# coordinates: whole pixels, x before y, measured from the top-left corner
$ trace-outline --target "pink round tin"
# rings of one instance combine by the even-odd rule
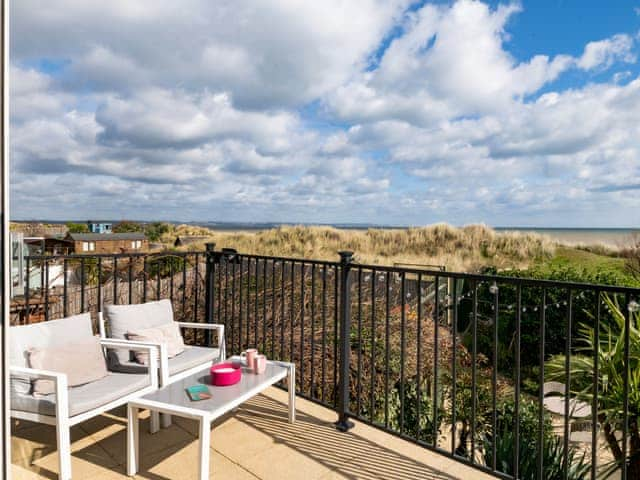
[[[235,384],[239,382],[241,378],[242,370],[239,366],[234,366],[234,364],[229,362],[222,363],[216,364],[210,368],[211,384],[215,386],[227,386]]]

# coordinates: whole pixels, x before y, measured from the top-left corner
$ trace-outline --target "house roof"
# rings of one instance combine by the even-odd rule
[[[177,246],[196,243],[202,242],[210,238],[210,236],[177,236],[174,245]]]
[[[104,234],[90,233],[69,233],[67,237],[74,241],[106,241],[129,240],[145,240],[146,236],[142,233],[130,232],[132,233],[108,233]]]

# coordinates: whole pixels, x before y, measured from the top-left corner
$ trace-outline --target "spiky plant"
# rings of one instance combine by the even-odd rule
[[[617,296],[603,296],[605,311],[599,325],[594,327],[595,322],[580,325],[577,341],[578,345],[569,360],[571,383],[569,389],[572,396],[591,405],[594,399],[593,379],[594,371],[594,358],[598,358],[597,400],[598,418],[608,446],[614,458],[613,463],[604,466],[604,474],[609,475],[620,468],[626,462],[628,479],[640,479],[640,435],[638,424],[640,417],[640,313],[627,311],[627,305],[622,307]],[[565,381],[565,355],[556,355],[546,363],[547,379]],[[624,427],[625,372],[628,372],[628,412],[627,417],[628,447],[625,455],[621,438]],[[625,365],[626,318],[629,314],[629,350],[628,365]],[[596,342],[596,332],[599,336]]]

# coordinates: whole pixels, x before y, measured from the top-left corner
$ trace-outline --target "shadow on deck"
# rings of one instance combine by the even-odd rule
[[[287,423],[286,393],[272,387],[263,395],[256,397],[231,414],[215,422],[212,431],[211,478],[224,480],[247,479],[288,479],[321,480],[335,479],[390,480],[438,479],[449,480],[461,478],[488,479],[492,477],[440,455],[361,423],[348,433],[340,433],[334,428],[335,413],[303,399],[297,398],[297,419],[295,424]],[[72,466],[74,479],[108,480],[126,478],[126,411],[122,408],[90,420],[72,429]],[[197,479],[197,423],[176,417],[172,426],[154,435],[148,433],[148,415],[145,411],[141,425],[141,469],[136,478],[155,480]],[[54,427],[14,420],[12,435],[13,477],[17,479],[57,479],[57,462]]]

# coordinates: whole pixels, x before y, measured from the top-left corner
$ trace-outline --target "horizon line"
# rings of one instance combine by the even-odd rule
[[[515,225],[491,225],[484,222],[474,222],[462,224],[455,224],[447,222],[434,222],[422,224],[392,224],[361,222],[310,222],[266,221],[230,221],[208,220],[158,220],[126,219],[122,218],[117,220],[109,219],[101,219],[100,222],[120,223],[124,221],[136,223],[154,223],[158,222],[174,224],[192,224],[204,226],[212,225],[231,226],[264,226],[268,228],[275,228],[279,226],[327,226],[339,228],[344,227],[399,229],[418,228],[431,226],[439,224],[445,224],[460,228],[473,225],[484,225],[490,228],[498,230],[512,229],[521,230],[640,230],[640,226],[615,226],[611,227],[595,226],[537,226]],[[90,220],[20,219],[10,219],[10,222],[21,223],[48,223],[55,224],[78,223],[86,223]]]

